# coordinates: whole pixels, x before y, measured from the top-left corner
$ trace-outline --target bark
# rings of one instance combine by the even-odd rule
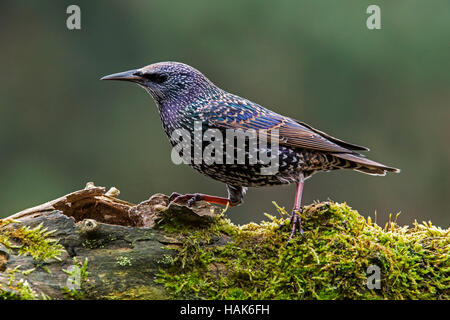
[[[302,208],[301,215],[306,237],[294,237],[289,247],[284,246],[290,231],[288,211],[274,204],[281,217],[267,215],[270,221],[236,226],[220,214],[222,209],[200,201],[189,207],[184,204],[169,204],[167,195],[157,194],[137,205],[117,199],[118,190],[114,188],[107,191],[90,183],[85,188],[39,206],[22,211],[0,221],[0,299],[132,299],[345,299],[450,299],[450,229],[444,229],[427,222],[420,224],[416,222],[412,227],[398,226],[393,219],[383,228],[345,204],[330,202],[315,203]]]
[[[58,299],[74,297],[92,299],[104,298],[163,299],[167,298],[165,288],[155,283],[156,274],[175,253],[173,249],[182,245],[182,236],[164,232],[160,225],[164,221],[175,221],[186,225],[207,226],[221,209],[203,202],[197,202],[190,208],[182,204],[169,204],[167,195],[155,194],[148,200],[136,205],[116,198],[119,192],[114,188],[106,192],[104,187],[97,187],[89,183],[86,188],[30,209],[25,210],[3,219],[4,221],[13,220],[19,222],[10,224],[5,227],[14,228],[21,226],[28,226],[34,228],[42,223],[45,228],[56,231],[50,236],[58,239],[64,250],[58,259],[47,261],[38,261],[29,255],[19,255],[17,251],[6,248],[0,244],[0,286],[14,294],[17,290],[17,282],[19,278],[27,282],[38,298],[47,296],[53,299]],[[71,266],[78,265],[73,261],[75,256],[80,266],[87,260],[87,277],[67,273]],[[12,270],[19,266],[17,272],[35,269],[31,272],[17,276],[12,284],[10,274],[4,270]],[[71,284],[71,279],[78,279],[75,284]]]

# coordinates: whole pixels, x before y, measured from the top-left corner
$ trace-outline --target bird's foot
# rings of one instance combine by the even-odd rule
[[[305,238],[301,220],[300,216],[298,211],[294,210],[293,211],[290,221],[291,231],[290,235],[287,241],[286,246],[289,246],[290,244],[291,239],[294,237],[297,232],[304,238]]]
[[[202,195],[198,193],[192,194],[180,194],[176,192],[174,192],[170,195],[169,199],[169,203],[174,202],[174,203],[181,202],[187,202],[188,207],[190,207],[197,201],[203,200],[203,196]]]

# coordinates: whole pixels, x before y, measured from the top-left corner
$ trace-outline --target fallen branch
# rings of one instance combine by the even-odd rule
[[[280,217],[268,216],[271,221],[240,226],[234,225],[221,214],[222,209],[203,202],[197,202],[191,209],[184,204],[169,203],[167,195],[157,194],[137,205],[116,198],[119,193],[115,188],[108,190],[88,182],[86,188],[30,209],[19,212],[0,221],[0,299],[168,299],[172,298],[223,299],[448,299],[450,295],[449,271],[450,229],[444,230],[429,223],[415,224],[412,228],[400,227],[392,220],[383,228],[364,218],[344,204],[320,203],[305,207],[302,213],[306,238],[296,237],[289,248],[284,246],[288,233],[288,216],[285,210],[277,206]]]

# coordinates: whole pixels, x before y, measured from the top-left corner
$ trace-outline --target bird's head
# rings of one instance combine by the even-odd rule
[[[133,82],[144,88],[154,99],[159,104],[170,101],[181,102],[190,102],[198,98],[202,98],[206,95],[214,93],[218,88],[200,72],[194,68],[185,64],[176,62],[161,62],[146,66],[141,68],[113,74],[102,77],[101,80],[117,80]]]

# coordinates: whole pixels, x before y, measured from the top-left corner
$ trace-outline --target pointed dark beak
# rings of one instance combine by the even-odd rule
[[[125,81],[138,82],[143,80],[144,79],[140,76],[141,74],[142,73],[135,69],[136,70],[131,70],[123,72],[113,74],[102,77],[100,80],[118,80]]]

